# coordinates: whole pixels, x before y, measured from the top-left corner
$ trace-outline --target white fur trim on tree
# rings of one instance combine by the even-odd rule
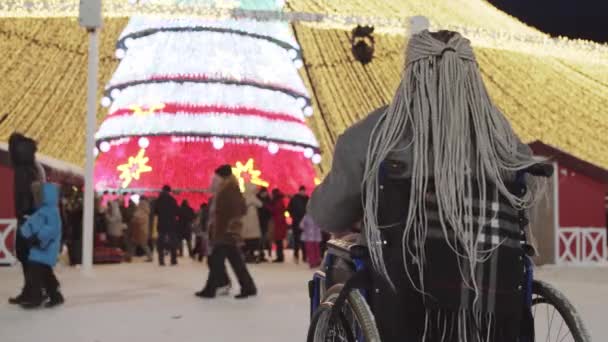
[[[210,32],[160,32],[151,36],[133,41],[127,53],[119,65],[108,86],[134,81],[147,80],[156,75],[168,76],[193,75],[203,75],[214,78],[242,81],[247,80],[262,84],[270,84],[279,86],[307,96],[308,92],[289,55],[288,51],[268,41],[254,39],[233,34]]]
[[[253,86],[206,83],[183,83],[167,82],[165,83],[153,83],[131,86],[122,90],[117,98],[110,107],[110,114],[120,109],[126,109],[134,105],[143,106],[151,106],[163,103],[171,103],[198,106],[215,106],[252,108],[270,112],[281,113],[304,121],[304,116],[296,98],[282,92],[258,88]]]
[[[304,123],[288,122],[255,116],[216,113],[200,115],[195,115],[184,113],[176,114],[152,114],[145,116],[119,116],[107,118],[102,124],[96,135],[97,140],[126,136],[167,135],[185,134],[189,135],[222,136],[254,137],[291,143],[318,147],[318,143],[312,131]]]
[[[248,19],[241,19],[237,21],[231,20],[210,20],[191,18],[165,18],[136,16],[132,18],[120,37],[122,39],[130,34],[150,29],[167,28],[194,27],[209,27],[229,29],[247,32],[276,39],[292,46],[295,48],[300,48],[292,34],[288,24],[284,22],[265,22]]]

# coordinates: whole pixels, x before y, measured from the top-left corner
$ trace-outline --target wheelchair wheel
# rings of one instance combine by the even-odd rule
[[[590,342],[591,339],[580,317],[573,306],[562,293],[545,282],[539,281],[533,281],[532,313],[534,318],[535,338],[536,341],[556,342]]]
[[[372,313],[364,298],[358,290],[351,290],[347,300],[337,319],[331,319],[332,308],[344,285],[339,284],[333,286],[326,292],[326,296],[322,303],[314,314],[309,328],[307,342],[353,342],[357,341],[374,342],[380,342],[380,336]]]

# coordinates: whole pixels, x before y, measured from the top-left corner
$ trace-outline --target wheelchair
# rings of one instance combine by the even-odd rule
[[[307,342],[382,342],[381,337],[370,300],[372,291],[376,290],[364,278],[373,272],[366,247],[357,243],[357,236],[352,234],[348,240],[330,239],[322,270],[317,271],[309,282],[310,312],[311,319],[307,338]],[[524,311],[531,313],[529,323],[532,336],[523,336],[516,341],[523,342],[545,341],[550,342],[590,342],[591,338],[575,308],[562,293],[547,283],[534,279],[532,259],[528,255],[524,261],[523,299]],[[518,179],[526,173],[536,176],[550,177],[553,169],[551,165],[537,164],[518,174]],[[522,245],[527,246],[525,234],[522,234]],[[524,215],[523,210],[520,215]]]

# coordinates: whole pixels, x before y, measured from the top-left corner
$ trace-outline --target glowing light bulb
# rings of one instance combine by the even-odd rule
[[[108,107],[110,106],[112,102],[110,98],[106,97],[103,97],[101,101],[101,105],[104,107]]]
[[[278,153],[279,149],[279,148],[278,144],[274,143],[270,143],[268,146],[268,149],[271,154],[275,154]]]
[[[213,139],[212,140],[212,144],[215,149],[219,150],[223,148],[224,146],[224,140],[220,138],[215,138]]]
[[[95,146],[93,153],[95,157],[98,156],[99,152],[99,149],[96,147]]]
[[[314,154],[312,157],[312,161],[314,164],[318,164],[321,163],[322,158],[320,154]]]
[[[116,58],[121,59],[125,57],[125,50],[121,49],[117,49],[115,53]]]
[[[301,108],[304,108],[306,106],[307,102],[305,98],[301,97],[296,100],[297,105]]]
[[[314,150],[311,148],[309,147],[304,150],[304,156],[307,158],[312,158],[314,154]]]
[[[304,112],[303,110],[305,116],[309,117],[313,115],[313,108],[310,106],[306,106],[308,107],[304,108]]]
[[[126,39],[125,39],[124,43],[127,48],[130,48],[132,45],[134,41],[134,39],[132,38],[128,38]]]
[[[111,146],[107,141],[102,141],[99,146],[99,150],[104,153],[108,152],[110,150]]]
[[[294,61],[294,66],[299,69],[303,67],[303,63],[302,60],[298,59]]]
[[[145,137],[141,137],[140,139],[139,137],[138,143],[139,147],[144,149],[148,147],[150,142],[149,143],[149,139]]]
[[[113,99],[115,99],[119,96],[121,92],[120,89],[116,88],[112,90],[110,94]]]
[[[294,49],[290,49],[288,52],[289,57],[293,60],[297,58],[298,54],[296,50]]]

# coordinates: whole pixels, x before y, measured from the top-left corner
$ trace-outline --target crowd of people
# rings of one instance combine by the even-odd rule
[[[208,202],[202,203],[198,210],[192,208],[187,200],[183,200],[180,205],[172,194],[171,187],[166,184],[156,199],[129,193],[122,194],[105,193],[95,201],[95,236],[101,236],[100,244],[123,250],[125,262],[130,262],[135,255],[145,256],[147,262],[153,262],[153,251],[157,249],[159,265],[164,266],[166,255],[170,257],[171,265],[177,265],[179,257],[187,256],[202,262],[209,253],[209,212],[213,196]],[[242,224],[239,246],[246,263],[285,262],[284,247],[293,248],[294,262],[309,261],[312,267],[318,267],[320,262],[319,258],[308,258],[308,250],[318,257],[324,243],[328,238],[310,218],[305,219],[308,197],[306,188],[302,186],[299,192],[290,197],[277,188],[272,191],[247,183],[242,194],[246,209],[240,220]],[[69,189],[64,194],[61,201],[61,209],[64,241],[67,248],[71,266],[79,264],[82,245],[82,193],[70,193]]]
[[[95,262],[131,262],[135,256],[144,256],[146,262],[152,262],[154,249],[157,253],[159,266],[164,266],[167,255],[172,266],[178,265],[178,257],[188,256],[201,262],[206,258],[209,266],[209,277],[204,288],[195,294],[204,298],[212,298],[230,289],[231,285],[225,266],[226,258],[237,276],[242,291],[235,298],[246,298],[257,294],[257,288],[247,268],[246,263],[285,263],[285,247],[292,248],[295,262],[308,261],[312,269],[321,265],[322,245],[328,238],[306,213],[308,201],[307,189],[302,186],[294,196],[287,196],[279,188],[270,190],[247,183],[242,192],[229,164],[216,169],[210,188],[211,192],[208,203],[204,203],[195,211],[185,199],[179,205],[169,185],[165,185],[156,198],[130,193],[119,194],[106,192],[95,197],[94,224]],[[45,170],[35,161],[36,142],[17,133],[12,137],[10,146],[12,163],[15,170],[15,206],[18,219],[17,256],[23,267],[25,283],[21,293],[9,301],[29,308],[58,305],[64,302],[53,269],[65,246],[70,266],[82,263],[83,217],[83,193],[75,186],[59,186],[46,182]],[[110,251],[110,258],[98,259],[98,250]]]

